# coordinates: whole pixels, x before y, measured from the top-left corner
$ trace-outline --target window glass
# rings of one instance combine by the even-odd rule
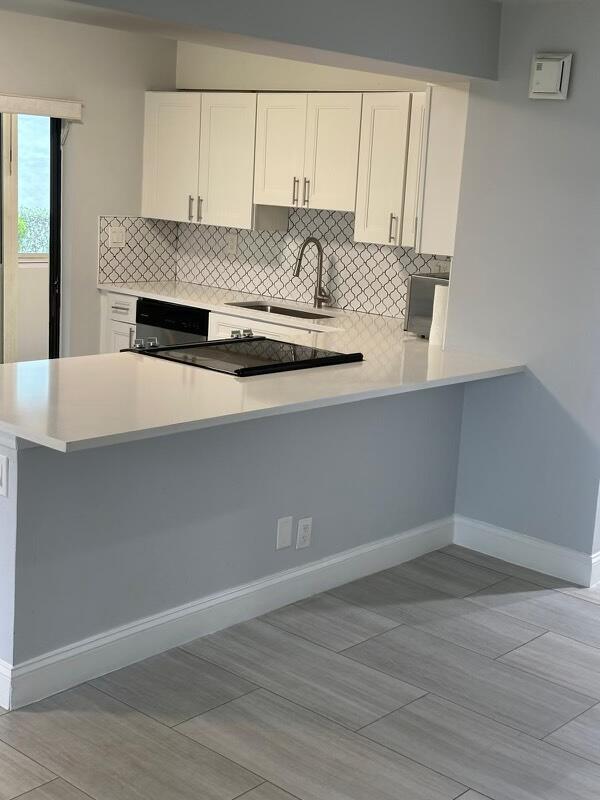
[[[18,229],[19,253],[36,254],[48,253],[49,247],[50,164],[50,120],[46,117],[19,115],[18,120]]]

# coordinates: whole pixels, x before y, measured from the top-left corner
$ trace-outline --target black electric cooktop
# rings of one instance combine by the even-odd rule
[[[196,343],[135,349],[134,352],[153,357],[242,377],[362,361],[364,356],[359,352],[347,354],[329,351],[304,345],[283,342],[264,337],[248,337],[238,339],[212,340]]]

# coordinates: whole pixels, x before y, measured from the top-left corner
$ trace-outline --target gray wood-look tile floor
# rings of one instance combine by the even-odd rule
[[[453,546],[192,642],[17,711],[0,715],[0,800],[328,800],[599,800],[600,788],[600,593]]]

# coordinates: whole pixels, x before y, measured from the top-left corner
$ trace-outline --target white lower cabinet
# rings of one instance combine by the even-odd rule
[[[254,336],[263,336],[281,341],[309,345],[313,344],[316,335],[314,331],[307,330],[283,325],[267,323],[249,318],[244,318],[218,313],[210,313],[208,339],[224,339],[231,338],[233,331],[251,330]]]
[[[127,348],[132,347],[135,336],[135,325],[130,323],[111,320],[109,330],[109,352],[115,353]]]
[[[105,353],[118,352],[123,349],[131,347],[135,338],[136,324],[136,311],[137,297],[110,292],[101,292],[101,323],[100,352]]]

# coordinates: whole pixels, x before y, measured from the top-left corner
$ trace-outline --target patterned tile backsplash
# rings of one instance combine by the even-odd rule
[[[130,217],[102,216],[99,221],[99,250],[98,283],[118,283],[169,280],[176,280],[178,223]],[[125,227],[126,246],[119,248],[109,246],[109,231],[112,226]]]
[[[423,256],[402,248],[357,243],[353,241],[353,213],[297,209],[290,209],[288,233],[274,233],[238,230],[237,256],[224,256],[226,245],[225,236],[231,229],[212,226],[181,224],[136,218],[101,217],[100,224],[99,282],[175,280],[310,303],[313,297],[317,254],[315,248],[307,249],[301,276],[296,279],[292,274],[296,256],[302,242],[309,234],[320,238],[324,248],[324,283],[331,295],[334,307],[394,317],[404,316],[408,278],[414,273],[438,271],[438,265],[433,256]],[[126,225],[128,240],[125,249],[108,249],[108,228],[117,225]]]

